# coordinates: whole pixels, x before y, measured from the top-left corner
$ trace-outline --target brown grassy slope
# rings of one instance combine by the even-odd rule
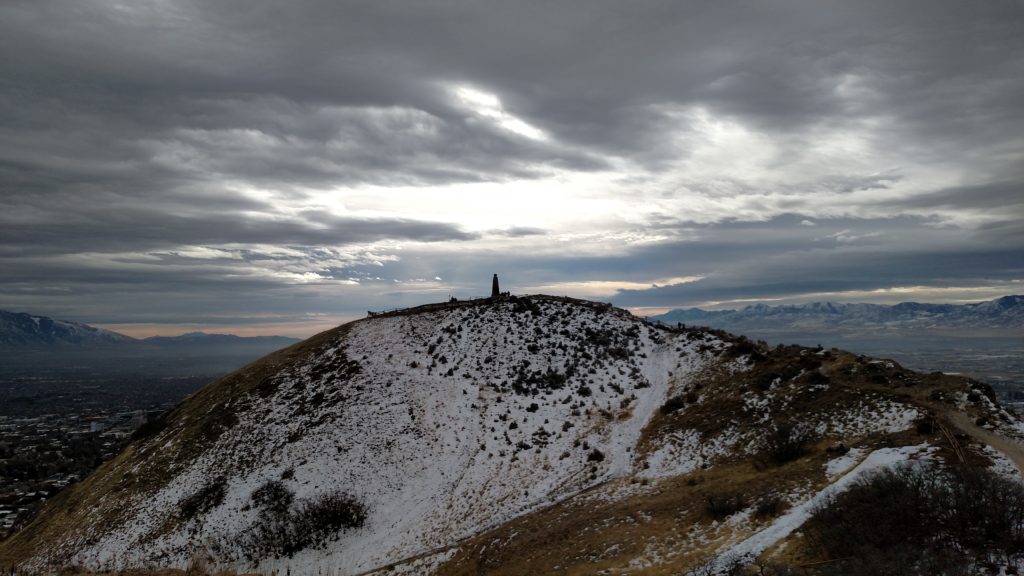
[[[105,496],[116,498],[156,492],[189,462],[214,443],[222,432],[230,428],[235,422],[233,405],[251,395],[260,393],[260,387],[273,386],[273,378],[281,369],[309,356],[342,337],[352,323],[324,332],[258,360],[210,384],[187,398],[160,418],[157,424],[149,426],[150,435],[135,439],[119,454],[82,481],[69,487],[50,500],[27,526],[0,544],[0,566],[14,564],[32,556],[38,550],[50,547],[74,534],[87,538],[116,527],[121,519],[117,507],[100,503]],[[164,445],[170,437],[176,438],[175,449],[164,449]],[[143,463],[136,474],[131,471],[137,464]]]

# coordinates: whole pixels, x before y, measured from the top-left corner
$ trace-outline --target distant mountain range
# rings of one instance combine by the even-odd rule
[[[261,336],[245,337],[229,334],[213,334],[202,332],[190,332],[177,336],[156,336],[143,339],[142,343],[170,346],[180,346],[200,344],[205,345],[229,345],[252,344],[263,344],[271,346],[282,347],[296,343],[300,339],[280,336]]]
[[[20,378],[46,378],[54,380],[102,378],[158,378],[204,376],[211,377],[227,373],[265,355],[295,343],[300,340],[279,336],[242,337],[228,334],[211,334],[196,332],[171,337],[161,336],[139,339],[84,324],[27,314],[0,311],[0,383]]]
[[[9,347],[66,345],[81,346],[120,344],[136,342],[135,339],[115,332],[82,324],[22,313],[0,311],[0,346]]]
[[[159,336],[137,339],[116,332],[78,323],[22,313],[9,312],[0,310],[0,348],[79,347],[141,345],[179,347],[189,345],[241,345],[250,344],[266,346],[281,347],[296,343],[298,339],[279,336],[242,337],[229,334],[210,334],[203,332],[192,332],[173,337]]]
[[[770,306],[763,304],[751,305],[738,310],[722,310],[708,311],[697,308],[677,309],[650,319],[670,324],[680,323],[702,325],[742,332],[747,330],[848,332],[869,330],[882,332],[895,331],[945,329],[985,329],[1016,330],[1024,334],[1024,296],[1015,295],[984,302],[962,305],[907,302],[890,306],[877,304],[818,302],[801,305]]]

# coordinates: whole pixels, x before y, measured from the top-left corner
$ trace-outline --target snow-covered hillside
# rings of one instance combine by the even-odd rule
[[[120,567],[158,561],[186,565],[201,541],[217,561],[245,561],[244,535],[260,519],[250,495],[265,482],[281,479],[299,502],[327,491],[344,490],[366,506],[365,526],[348,532],[325,549],[306,549],[289,559],[264,561],[263,565],[315,566],[357,572],[442,546],[631,470],[634,448],[644,427],[671,390],[714,358],[723,344],[713,338],[694,340],[649,325],[610,307],[536,298],[363,320],[353,324],[300,363],[284,367],[251,395],[234,399],[229,409],[236,421],[197,457],[188,461],[155,493],[138,493],[120,505],[125,522],[109,533],[85,535],[61,548],[73,563],[96,568]],[[224,500],[204,514],[180,523],[175,521],[182,501],[216,481],[224,484]],[[153,440],[171,461],[185,461],[196,447],[182,444],[171,426]],[[141,462],[127,472],[146,474]]]
[[[271,355],[203,389],[141,432],[127,450],[87,479],[54,499],[35,523],[0,546],[0,561],[7,553],[32,570],[73,565],[98,570],[144,567],[185,567],[198,556],[239,572],[354,575],[374,572],[472,574],[500,567],[508,574],[545,573],[557,566],[618,566],[627,573],[676,573],[712,551],[760,554],[791,535],[809,515],[812,499],[853,478],[842,473],[881,454],[913,455],[924,445],[929,455],[1012,468],[1024,455],[1011,440],[1024,426],[990,398],[991,390],[961,377],[915,374],[895,364],[831,350],[766,345],[716,331],[658,327],[608,305],[554,297],[533,296],[425,307],[361,319]],[[984,439],[977,449],[958,443],[956,434]],[[719,515],[721,502],[736,509]],[[777,504],[762,514],[763,501]]]

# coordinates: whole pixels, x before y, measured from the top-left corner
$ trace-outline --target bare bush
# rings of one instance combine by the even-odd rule
[[[253,503],[267,513],[275,515],[285,515],[294,500],[294,494],[285,485],[281,480],[269,480],[252,493],[252,497]]]
[[[978,573],[978,558],[1019,557],[1024,549],[1024,486],[996,475],[986,469],[967,467],[944,469],[934,463],[882,471],[858,482],[848,491],[835,497],[815,511],[807,529],[808,541],[823,557],[836,560],[820,573],[839,576],[896,574],[957,576]]]
[[[770,494],[763,497],[758,500],[754,509],[754,518],[763,519],[775,517],[783,510],[786,505],[785,500],[780,496],[776,494]]]
[[[290,557],[301,550],[320,545],[346,530],[363,526],[368,515],[365,506],[349,494],[340,491],[323,494],[300,502],[292,512],[261,514],[256,523],[239,540],[239,546],[249,561],[269,556],[278,557]],[[275,487],[267,493],[278,492]]]
[[[812,439],[812,434],[809,428],[788,422],[779,422],[768,435],[765,442],[765,456],[770,463],[779,466],[798,459],[805,454],[808,445]]]
[[[222,503],[226,495],[226,481],[223,477],[219,477],[207,484],[191,495],[183,499],[179,504],[179,511],[182,518],[188,520],[208,512]]]
[[[705,505],[705,510],[713,519],[720,520],[738,512],[746,507],[746,499],[742,494],[736,493],[730,493],[728,494],[722,494],[710,495],[706,498]]]
[[[671,414],[685,407],[686,403],[685,397],[681,395],[670,397],[660,408],[660,412],[665,415]]]

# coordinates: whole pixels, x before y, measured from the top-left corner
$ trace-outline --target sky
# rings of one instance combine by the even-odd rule
[[[968,302],[1024,292],[1024,4],[1018,1],[796,2],[542,0],[492,1],[185,0],[4,0],[0,5],[0,307],[110,327],[131,335],[174,334],[190,330],[304,336],[376,310],[489,294],[492,273],[514,294],[547,293],[609,301],[643,314],[679,307],[733,308],[756,302]]]

